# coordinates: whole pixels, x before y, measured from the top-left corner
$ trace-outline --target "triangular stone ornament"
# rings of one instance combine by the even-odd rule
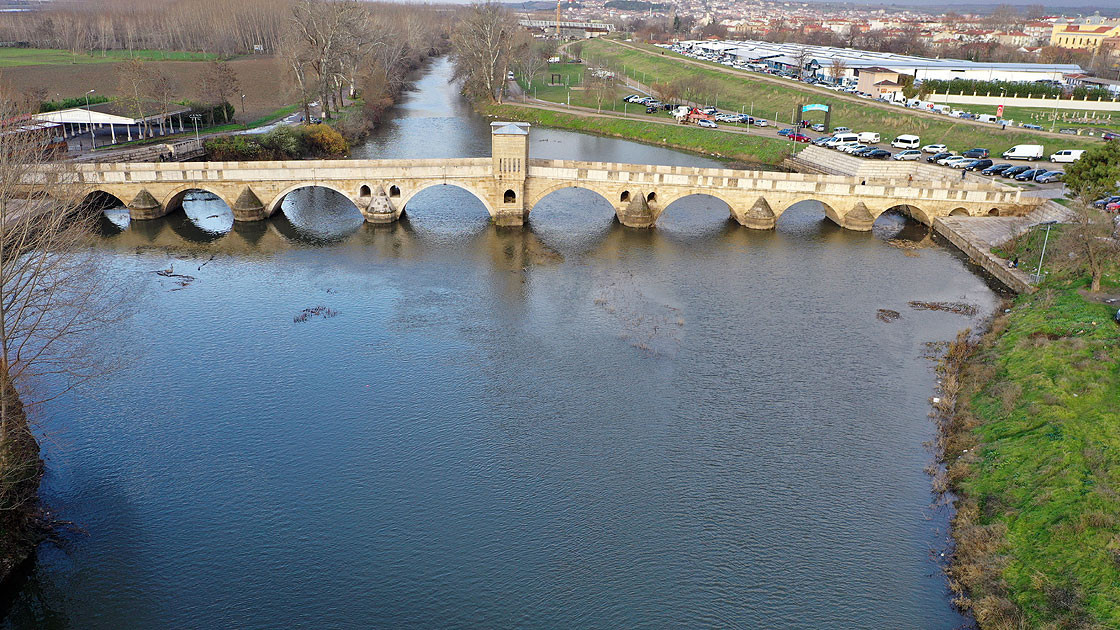
[[[128,206],[131,209],[137,209],[148,210],[160,207],[160,204],[147,189],[142,189],[136,196]]]

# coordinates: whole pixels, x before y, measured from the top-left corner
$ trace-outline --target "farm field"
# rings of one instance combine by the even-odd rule
[[[71,65],[116,63],[136,58],[148,61],[204,61],[216,59],[216,55],[205,53],[178,51],[138,50],[133,51],[121,50],[96,51],[92,54],[76,54],[69,51],[56,49],[14,48],[0,48],[0,67],[5,68],[36,65]]]

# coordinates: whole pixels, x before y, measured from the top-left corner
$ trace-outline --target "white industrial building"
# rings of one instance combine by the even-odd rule
[[[1064,75],[1084,73],[1077,64],[987,63],[955,59],[927,58],[833,47],[754,41],[687,41],[677,44],[687,49],[719,56],[730,56],[743,63],[761,63],[778,70],[795,72],[798,65],[803,62],[805,71],[831,80],[834,60],[839,60],[843,65],[842,79],[849,83],[855,83],[857,71],[864,68],[885,68],[898,73],[914,76],[917,81],[932,79],[942,80],[963,79],[987,81],[1030,82],[1045,80],[1062,82]]]

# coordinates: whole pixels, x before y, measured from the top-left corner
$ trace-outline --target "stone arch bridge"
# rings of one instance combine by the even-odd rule
[[[370,223],[395,222],[415,195],[432,186],[453,185],[469,191],[483,203],[496,225],[522,226],[539,200],[559,189],[577,187],[592,190],[611,202],[622,225],[638,228],[653,227],[662,211],[676,200],[693,195],[708,195],[726,202],[735,221],[755,229],[773,229],[779,216],[794,204],[811,199],[823,204],[827,216],[842,227],[868,231],[880,214],[895,207],[928,226],[936,217],[952,215],[981,216],[1019,214],[1026,210],[1019,190],[1002,185],[931,177],[912,163],[883,164],[883,176],[862,177],[558,160],[529,159],[527,123],[492,123],[493,155],[489,158],[402,160],[352,160],[77,164],[66,176],[86,195],[107,193],[128,206],[132,219],[154,219],[179,209],[187,192],[201,189],[218,196],[231,208],[235,221],[260,221],[278,211],[285,195],[302,187],[324,187],[338,192],[354,203]]]

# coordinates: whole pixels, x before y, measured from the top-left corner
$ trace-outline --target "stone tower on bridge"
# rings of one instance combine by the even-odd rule
[[[527,209],[524,198],[528,167],[528,152],[529,124],[517,122],[491,122],[493,173],[494,178],[492,196],[494,208],[493,222],[498,226],[521,226],[527,217]]]

